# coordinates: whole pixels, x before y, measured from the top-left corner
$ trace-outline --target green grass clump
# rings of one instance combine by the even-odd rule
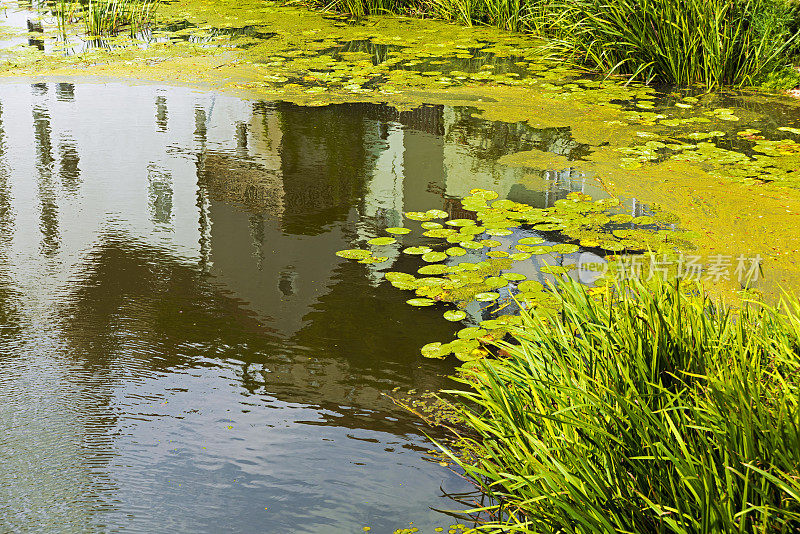
[[[154,20],[159,0],[58,0],[54,11],[60,31],[66,32],[68,24],[77,20],[83,20],[84,27],[87,34],[96,36],[114,34],[126,28],[133,35],[146,29]]]
[[[482,527],[489,532],[595,532],[662,533],[796,532],[800,525],[800,391],[797,384],[800,368],[800,302],[787,299],[778,309],[746,304],[735,313],[714,303],[707,296],[662,282],[651,285],[631,281],[600,298],[572,282],[560,287],[563,309],[557,318],[528,314],[515,334],[516,342],[501,345],[507,356],[470,365],[459,380],[469,388],[456,393],[465,424],[479,437],[466,439],[476,455],[471,462],[460,462],[467,473],[494,504],[486,508],[498,521]]]
[[[787,55],[793,48],[796,39],[791,26],[795,12],[784,0],[567,0],[555,9],[569,11],[566,15],[558,13],[563,22],[554,27],[563,47],[589,67],[605,72],[615,72],[645,79],[679,85],[700,84],[713,88],[725,85],[753,85],[773,71],[786,65]],[[556,15],[544,12],[543,19],[545,24]]]

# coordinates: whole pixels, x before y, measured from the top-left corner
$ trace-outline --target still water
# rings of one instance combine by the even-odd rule
[[[534,130],[523,125],[484,122],[469,109],[428,106],[402,113],[386,106],[353,104],[315,108],[245,100],[187,89],[115,84],[0,84],[0,531],[69,532],[120,531],[356,532],[366,525],[381,533],[413,524],[425,532],[454,522],[430,508],[456,508],[440,491],[466,491],[470,486],[450,470],[424,458],[426,426],[381,395],[394,389],[424,391],[447,387],[452,364],[421,358],[418,348],[429,341],[449,338],[460,326],[443,321],[440,310],[406,306],[406,296],[383,281],[379,269],[411,269],[415,260],[390,251],[390,265],[359,265],[334,255],[381,233],[382,227],[403,225],[403,210],[458,209],[454,198],[474,186],[492,184],[504,195],[543,206],[586,184],[568,172],[532,177],[494,162],[504,154],[536,147],[567,155],[581,154],[566,129]]]

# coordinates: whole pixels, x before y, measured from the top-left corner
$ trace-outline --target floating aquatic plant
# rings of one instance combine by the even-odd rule
[[[582,193],[570,193],[567,198],[556,201],[553,207],[542,209],[498,197],[495,191],[474,188],[461,202],[462,208],[475,216],[446,220],[444,224],[433,223],[431,219],[443,219],[446,212],[436,210],[408,212],[406,218],[420,222],[423,229],[422,235],[430,240],[427,244],[402,248],[403,253],[418,256],[426,264],[417,268],[417,275],[394,271],[385,273],[386,280],[398,289],[414,292],[417,296],[406,301],[412,306],[427,307],[440,303],[457,307],[444,313],[445,320],[462,321],[468,316],[462,308],[474,301],[489,311],[493,318],[480,323],[479,327],[465,327],[453,342],[427,344],[422,352],[427,357],[442,358],[453,352],[462,362],[485,356],[488,352],[482,345],[505,337],[520,308],[555,310],[558,299],[544,284],[512,269],[533,257],[559,259],[588,247],[601,254],[609,254],[619,251],[669,250],[687,242],[689,235],[673,228],[677,218],[658,210],[652,215],[634,217],[624,213],[615,213],[620,201],[613,198],[594,200]],[[342,257],[366,263],[375,261],[370,250],[350,249],[337,253]],[[541,265],[538,272],[558,277],[569,273],[574,264]],[[370,245],[395,243],[396,238],[377,238],[366,241]],[[546,245],[546,236],[563,242]],[[459,261],[469,250],[472,254],[469,261]],[[508,237],[506,242],[481,236]],[[504,236],[497,236],[497,230],[505,230]],[[517,239],[512,239],[517,231],[523,234]],[[531,230],[539,230],[540,234],[530,235]],[[393,228],[389,233],[397,235]]]

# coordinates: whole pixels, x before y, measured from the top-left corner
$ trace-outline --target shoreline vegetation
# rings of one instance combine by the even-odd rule
[[[531,33],[548,39],[546,47],[553,56],[564,58],[577,66],[608,75],[619,75],[645,82],[685,86],[700,85],[712,90],[725,86],[760,86],[772,90],[787,90],[800,85],[800,74],[793,66],[800,51],[800,2],[794,0],[428,0],[303,0],[305,4],[319,9],[332,10],[355,18],[383,14],[398,14],[421,17],[433,17],[469,25],[491,25],[507,31]]]
[[[593,293],[568,278],[557,287],[562,309],[556,315],[522,311],[522,322],[504,342],[495,343],[495,355],[462,367],[456,380],[465,388],[448,392],[465,429],[458,446],[439,445],[493,504],[471,510],[481,532],[652,533],[795,532],[800,524],[800,412],[800,301],[787,297],[774,307],[744,300],[736,311],[719,305],[694,284],[656,279],[648,283],[628,279],[607,292]]]

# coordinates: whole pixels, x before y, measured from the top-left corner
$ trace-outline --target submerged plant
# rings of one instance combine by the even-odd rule
[[[466,389],[450,392],[460,399],[459,412],[467,428],[479,437],[463,438],[473,453],[469,462],[448,451],[483,493],[493,498],[495,504],[479,509],[497,519],[481,528],[490,532],[614,532],[658,533],[797,532],[800,520],[800,301],[788,299],[777,309],[746,304],[735,314],[681,283],[667,283],[658,279],[650,286],[634,279],[601,296],[591,296],[583,286],[567,281],[559,287],[559,313],[544,315],[537,310],[522,313],[520,325],[511,328],[513,342],[496,344],[503,356],[465,364],[459,381]]]

